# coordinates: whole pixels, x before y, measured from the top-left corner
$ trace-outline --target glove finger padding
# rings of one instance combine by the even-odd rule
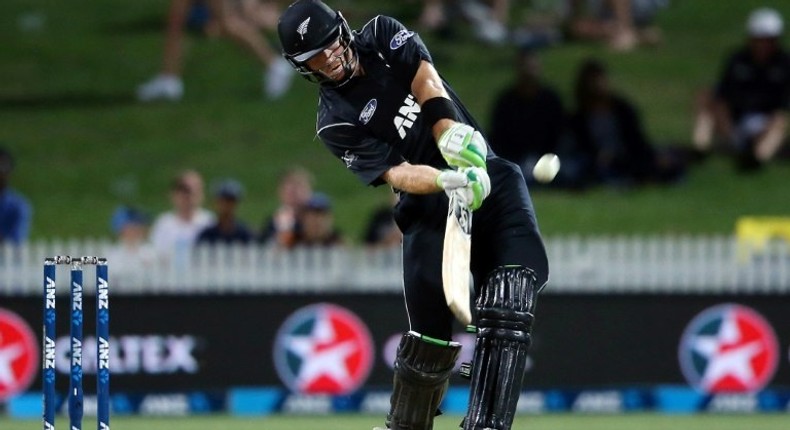
[[[438,146],[443,157],[450,166],[457,167],[477,167],[485,169],[486,167],[487,145],[482,135],[472,127],[466,124],[456,123],[443,132],[438,142]]]
[[[490,178],[486,170],[478,167],[470,167],[461,170],[467,175],[467,178],[471,181],[479,182],[483,193],[483,198],[486,198],[490,194],[491,190],[491,185]]]
[[[436,184],[442,189],[449,193],[450,191],[467,186],[469,182],[469,178],[464,172],[453,170],[444,170],[436,177]]]
[[[471,163],[476,167],[487,169],[486,163],[487,151],[487,144],[481,133],[479,131],[475,130],[472,135],[470,143],[465,150],[474,155],[468,155],[468,159],[473,162]]]
[[[457,172],[466,179],[466,185],[452,189],[444,188],[448,196],[455,194],[458,199],[471,210],[478,210],[482,205],[483,201],[490,193],[490,180],[485,170],[477,167],[471,167],[462,169]]]
[[[448,196],[454,194],[468,207],[472,210],[480,208],[484,199],[491,193],[491,186],[490,179],[485,169],[477,167],[468,167],[457,170],[445,170],[439,173],[436,179],[436,184],[445,191]]]
[[[490,194],[491,190],[490,179],[487,173],[484,169],[477,167],[469,167],[461,170],[467,177],[469,183],[466,188],[468,196],[467,203],[472,211],[480,208],[484,199]]]

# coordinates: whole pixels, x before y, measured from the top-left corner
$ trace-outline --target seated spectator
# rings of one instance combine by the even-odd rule
[[[299,167],[291,167],[280,176],[277,189],[279,204],[273,215],[266,220],[261,231],[259,241],[263,243],[269,243],[286,248],[291,248],[302,228],[301,211],[312,194],[312,176],[306,169]]]
[[[460,3],[460,9],[466,19],[472,23],[476,35],[479,40],[493,45],[502,44],[508,41],[509,34],[508,27],[508,18],[510,6],[510,0],[491,0],[482,2],[477,0],[462,0]]]
[[[316,191],[306,203],[303,208],[301,219],[302,223],[302,228],[295,241],[294,247],[329,247],[343,245],[345,242],[341,234],[334,224],[334,219],[331,202],[327,195]]]
[[[623,96],[612,90],[605,67],[596,60],[587,60],[580,67],[575,85],[576,109],[571,118],[571,125],[574,141],[573,161],[590,181],[614,185],[630,185],[651,182],[670,182],[679,179],[685,171],[684,160],[671,152],[654,149],[645,134],[637,107]]]
[[[542,65],[536,53],[530,50],[523,50],[518,53],[515,66],[515,82],[501,92],[494,104],[491,116],[491,124],[488,137],[490,145],[496,154],[520,165],[527,181],[534,182],[531,175],[532,167],[544,153],[557,153],[561,138],[566,130],[567,116],[561,100],[557,92],[542,81]]]
[[[17,245],[27,240],[29,233],[32,214],[32,209],[27,199],[21,194],[10,187],[10,181],[14,166],[14,159],[11,153],[7,149],[0,147],[0,244],[8,243]]]
[[[201,207],[204,197],[203,181],[201,175],[192,169],[183,172],[172,182],[170,194],[173,209],[158,216],[154,222],[150,236],[150,240],[157,252],[165,258],[175,258],[174,262],[181,264],[187,261],[189,251],[194,244],[199,233],[214,222],[214,217],[211,212]]]
[[[259,32],[261,28],[271,29],[275,27],[279,13],[273,3],[253,0],[240,1],[232,0],[206,0],[200,3],[195,3],[191,0],[171,0],[167,21],[161,70],[157,75],[137,88],[137,98],[144,102],[163,100],[170,101],[180,101],[184,91],[182,77],[184,29],[190,23],[204,23],[211,33],[225,36],[240,45],[252,54],[265,69],[263,76],[263,91],[266,98],[277,99],[284,95],[290,86],[294,74],[293,69],[277,52]],[[198,10],[192,9],[197,4]],[[200,9],[204,4],[206,9]]]
[[[116,242],[109,250],[107,254],[108,260],[112,266],[113,283],[117,284],[138,283],[144,280],[152,281],[146,278],[149,269],[157,264],[157,253],[147,240],[150,221],[149,215],[135,208],[123,206],[118,208],[113,215],[111,221],[112,230],[116,238]]]
[[[655,16],[660,9],[668,5],[669,0],[568,0],[569,27],[568,31],[571,38],[606,42],[611,48],[617,51],[629,51],[641,44],[653,45],[659,43],[662,37],[660,29],[654,24]]]
[[[510,0],[490,0],[486,1],[474,0],[423,0],[423,8],[419,18],[419,24],[422,31],[435,31],[445,35],[452,33],[451,26],[456,17],[463,18],[471,23],[477,38],[483,42],[496,45],[504,43],[508,40],[508,32],[507,23],[510,6]]]
[[[753,11],[749,16],[746,27],[748,38],[746,45],[729,56],[713,93],[703,93],[698,99],[693,135],[694,146],[701,154],[708,154],[715,140],[731,146],[738,153],[738,167],[747,170],[756,169],[774,157],[786,139],[787,127],[787,111],[790,107],[790,54],[781,46],[780,39],[783,32],[783,22],[781,16],[774,9],[763,8]]]
[[[444,4],[443,0],[423,0],[423,5],[419,20],[419,26],[422,31],[438,31],[448,24],[447,14],[444,8]]]
[[[203,230],[198,236],[197,240],[198,244],[215,244],[219,243],[228,244],[234,243],[241,244],[246,244],[251,241],[252,235],[246,225],[238,219],[237,214],[238,204],[242,198],[244,192],[243,187],[238,181],[231,179],[226,179],[219,183],[214,191],[215,203],[215,211],[217,220],[215,224]]]
[[[388,248],[401,245],[402,235],[394,220],[393,211],[393,207],[398,201],[398,194],[392,193],[390,199],[390,204],[381,207],[374,211],[367,224],[364,237],[364,244],[372,248]]]

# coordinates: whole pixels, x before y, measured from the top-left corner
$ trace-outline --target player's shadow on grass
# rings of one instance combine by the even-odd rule
[[[107,94],[92,93],[68,92],[69,93],[51,94],[27,95],[4,95],[0,94],[0,111],[21,110],[39,110],[73,108],[80,108],[93,109],[129,105],[136,103],[133,95],[129,93]]]

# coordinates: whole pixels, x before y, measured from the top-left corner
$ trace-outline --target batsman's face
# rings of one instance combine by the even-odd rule
[[[344,65],[351,61],[351,51],[349,47],[342,44],[339,38],[328,46],[321,52],[312,57],[307,61],[307,65],[312,71],[321,73],[328,78],[335,81],[339,81],[344,78],[346,73]]]

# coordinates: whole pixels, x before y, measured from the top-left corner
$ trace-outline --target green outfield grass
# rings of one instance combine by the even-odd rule
[[[665,430],[669,429],[688,430],[787,430],[788,415],[711,415],[673,416],[638,414],[617,416],[581,415],[557,415],[523,416],[518,418],[512,430]],[[112,418],[111,427],[116,430],[214,430],[218,429],[243,430],[369,430],[374,426],[382,424],[380,417],[351,415],[334,415],[311,417],[283,417],[277,416],[255,419],[246,419],[217,416],[193,418]],[[0,427],[4,430],[25,430],[37,428],[38,422],[30,421],[11,421],[0,418]],[[439,416],[433,429],[440,430],[457,429],[461,417],[453,416]],[[83,427],[88,429],[93,423],[90,419],[86,418]],[[64,426],[67,421],[61,418],[60,426]]]
[[[314,139],[315,87],[299,80],[285,100],[270,102],[261,100],[261,67],[228,41],[192,37],[187,44],[184,100],[177,104],[139,105],[131,99],[135,86],[155,73],[159,66],[166,3],[159,0],[124,2],[92,2],[90,7],[42,0],[3,0],[0,9],[0,143],[10,147],[19,159],[13,185],[29,196],[35,208],[33,237],[109,236],[109,217],[116,205],[127,201],[156,213],[167,208],[166,188],[170,177],[179,169],[195,166],[210,180],[233,175],[247,184],[248,197],[241,207],[241,216],[256,227],[275,205],[275,176],[287,165],[302,164],[315,172],[318,188],[334,196],[339,226],[357,240],[370,209],[385,202],[387,189],[365,189]],[[568,44],[543,52],[547,78],[568,97],[576,65],[584,57],[596,54],[610,65],[613,83],[642,107],[647,130],[657,142],[686,142],[690,129],[693,92],[712,81],[724,53],[741,41],[744,17],[755,6],[771,3],[790,21],[790,2],[742,0],[722,6],[720,0],[673,1],[658,17],[666,39],[660,47],[620,55],[590,44]],[[570,233],[730,233],[737,217],[743,214],[776,214],[787,213],[786,185],[790,179],[790,163],[777,164],[754,176],[737,176],[727,160],[716,159],[692,171],[685,183],[666,189],[653,188],[637,192],[600,190],[583,194],[536,192],[535,200],[543,231],[548,235]],[[484,47],[463,33],[455,43],[426,38],[440,68],[482,123],[489,123],[487,112],[495,95],[510,80],[513,49]],[[348,15],[354,28],[376,13],[393,11],[414,16],[418,3],[337,0],[340,7],[355,5]],[[533,13],[519,1],[512,20],[518,21]]]

